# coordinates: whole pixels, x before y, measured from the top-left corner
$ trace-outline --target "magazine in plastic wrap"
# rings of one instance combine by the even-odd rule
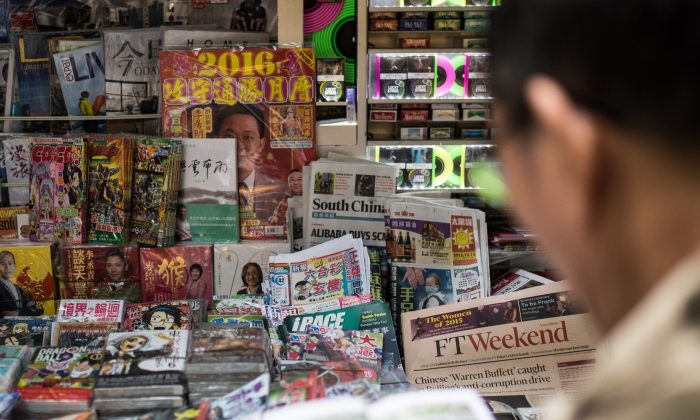
[[[575,394],[592,373],[597,359],[596,337],[592,321],[580,298],[573,292],[567,282],[559,282],[514,293],[402,314],[402,325],[406,372],[412,386],[431,389],[454,388],[473,388],[483,395],[524,395],[535,404],[560,392]]]
[[[301,168],[315,159],[315,63],[314,50],[309,48],[247,48],[239,50],[168,50],[160,53],[162,92],[163,132],[165,136],[198,138],[221,137],[236,137],[238,146],[238,190],[241,239],[287,239],[286,218],[289,197],[302,195]]]
[[[356,161],[340,161],[320,160],[311,163],[309,184],[305,185],[308,192],[308,207],[304,216],[304,244],[306,248],[349,234],[364,241],[366,246],[386,246],[384,213],[386,200],[395,192],[396,182],[396,169],[392,166],[367,162],[363,164]]]

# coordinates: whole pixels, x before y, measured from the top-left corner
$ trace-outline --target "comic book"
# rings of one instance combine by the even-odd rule
[[[165,136],[197,138],[220,137],[236,137],[238,145],[238,180],[241,239],[287,239],[286,224],[287,198],[302,194],[301,168],[315,159],[315,113],[314,50],[305,48],[246,48],[242,50],[173,50],[161,52],[161,64],[163,131]]]
[[[29,230],[29,208],[25,207],[4,207],[0,209],[0,240],[15,239],[21,239],[28,240]]]
[[[118,331],[118,323],[114,322],[59,322],[55,324],[55,328],[52,339],[52,346],[67,347],[81,346],[98,347],[102,348],[105,344],[106,338],[109,333]]]
[[[381,383],[386,384],[397,383],[406,381],[402,365],[395,333],[388,304],[381,302],[373,302],[336,310],[309,314],[288,316],[284,319],[284,323],[280,330],[284,337],[291,333],[305,333],[310,325],[315,325],[332,329],[353,330],[360,330],[379,333],[383,334],[382,342]]]
[[[77,299],[61,299],[57,313],[56,322],[96,322],[121,323],[124,316],[124,302],[120,300]]]
[[[219,365],[215,370],[221,369],[221,373],[240,373],[253,372],[258,373],[266,370],[270,367],[267,355],[269,347],[269,338],[263,328],[240,328],[218,325],[207,325],[207,328],[198,329],[192,332],[193,339],[190,348],[190,353],[187,370],[188,375],[207,372],[212,375],[212,369],[207,370],[203,365],[209,365],[210,368]]]
[[[181,180],[178,201],[178,211],[176,225],[176,241],[208,242],[239,242],[237,163],[236,165],[236,139],[183,139],[183,154],[181,164]]]
[[[181,140],[154,138],[141,138],[136,140],[134,156],[131,225],[131,237],[133,241],[143,245],[154,246],[169,246],[174,244],[176,199],[178,194],[179,186],[180,163],[182,148]]]
[[[176,331],[140,331],[111,333],[108,337],[104,353],[103,362],[96,381],[96,387],[100,389],[96,396],[109,396],[115,388],[129,388],[132,396],[141,396],[144,391],[143,387],[169,386],[175,394],[178,390],[182,393],[185,379],[183,373],[188,349],[189,331],[184,330]]]
[[[63,239],[72,244],[84,243],[86,228],[83,223],[87,216],[86,171],[87,158],[85,145],[82,138],[33,138],[32,145],[30,179],[30,239],[34,241],[52,241],[58,239]]]
[[[187,244],[166,248],[144,248],[140,250],[142,289],[142,300],[148,302],[159,302],[177,299],[191,299],[201,298],[205,300],[207,309],[211,307],[213,278],[212,245],[191,245]]]
[[[23,370],[22,364],[18,359],[10,358],[0,359],[0,392],[7,392],[14,389],[17,381]]]
[[[88,165],[88,191],[89,205],[88,214],[89,218],[88,241],[117,244],[125,244],[129,242],[129,223],[131,204],[131,188],[133,161],[133,139],[125,136],[88,137],[89,160]]]
[[[53,57],[55,53],[63,52],[94,45],[101,44],[100,31],[70,31],[54,34],[47,40],[48,46],[49,57]],[[56,68],[53,64],[49,66],[50,74],[50,110],[52,116],[68,116],[59,75],[60,70]],[[60,133],[64,133],[70,130],[71,124],[66,121],[52,121],[52,132],[55,134]]]
[[[190,313],[190,306],[186,300],[176,300],[154,303],[133,303],[126,306],[125,316],[123,326],[123,330],[129,331],[152,330],[166,330],[193,329],[195,324]]]
[[[95,374],[99,368],[102,357],[102,348],[85,346],[72,347],[42,347],[38,348],[27,370],[23,375],[18,384],[18,390],[23,400],[72,400],[91,400]]]
[[[53,60],[60,83],[67,114],[73,116],[83,116],[88,117],[105,114],[105,100],[104,61],[103,47],[101,43],[73,50],[53,54]],[[72,131],[80,131],[92,133],[105,131],[106,126],[105,121],[85,120],[71,122]]]
[[[4,359],[11,358],[18,359],[21,363],[24,369],[30,362],[34,352],[34,349],[28,346],[23,345],[15,346],[4,345],[0,345],[0,358]]]
[[[52,34],[45,32],[22,32],[12,38],[15,46],[15,57],[17,80],[17,88],[20,110],[20,114],[24,116],[50,116],[50,69],[51,64],[48,48],[48,39]],[[36,122],[23,122],[22,132],[49,132],[51,124],[47,121],[38,121]]]
[[[2,142],[5,166],[7,175],[7,182],[13,185],[8,187],[9,203],[12,206],[26,206],[29,202],[29,185],[31,161],[31,145],[29,137],[15,136],[4,138]]]
[[[55,291],[52,257],[50,244],[24,244],[20,245],[9,243],[2,243],[0,247],[0,262],[7,262],[10,269],[4,270],[0,276],[0,315],[4,316],[13,315],[27,316],[52,315],[56,313]]]
[[[22,319],[10,319],[6,318],[0,320],[0,342],[7,346],[23,346],[25,345],[34,347],[50,345],[50,341],[53,322],[53,319],[41,319],[33,317],[18,317]]]
[[[157,113],[160,101],[160,83],[158,55],[162,40],[162,30],[158,28],[149,28],[139,30],[107,29],[103,31],[105,62],[106,96],[106,115],[124,115]]]
[[[59,281],[60,295],[62,299],[115,299],[133,303],[141,301],[140,286],[139,254],[138,247],[133,245],[120,247],[104,245],[89,244],[64,247],[64,277]]]
[[[269,267],[268,263],[271,256],[290,253],[290,242],[259,241],[236,244],[214,244],[214,276],[214,294],[220,296],[232,296],[240,294],[259,294],[263,293],[261,285],[264,279],[268,278]]]

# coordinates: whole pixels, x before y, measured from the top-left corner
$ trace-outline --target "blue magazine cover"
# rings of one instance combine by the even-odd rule
[[[103,46],[99,44],[64,52],[54,53],[53,58],[57,75],[60,82],[64,100],[68,115],[89,117],[105,114],[105,80]],[[105,121],[93,120],[76,121],[71,124],[73,131],[96,132],[103,132],[106,126]]]

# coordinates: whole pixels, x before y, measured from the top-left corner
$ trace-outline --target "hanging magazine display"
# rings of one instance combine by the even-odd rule
[[[243,50],[171,50],[161,52],[161,66],[163,125],[163,134],[167,137],[207,138],[212,137],[236,138],[238,143],[238,185],[240,212],[240,239],[286,239],[286,214],[289,197],[300,196],[302,191],[301,168],[315,159],[315,59],[313,50],[304,48],[282,48],[274,49],[252,48]]]

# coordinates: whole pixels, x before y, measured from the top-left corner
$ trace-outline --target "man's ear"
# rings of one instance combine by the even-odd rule
[[[575,197],[576,203],[571,203],[573,208],[580,212],[578,220],[585,224],[593,222],[596,212],[594,198],[602,176],[601,131],[592,114],[576,104],[560,83],[550,77],[543,75],[531,76],[525,85],[525,98],[531,110],[536,129],[541,131],[540,137],[556,158],[559,169],[557,173],[564,178],[565,185],[579,192]]]

